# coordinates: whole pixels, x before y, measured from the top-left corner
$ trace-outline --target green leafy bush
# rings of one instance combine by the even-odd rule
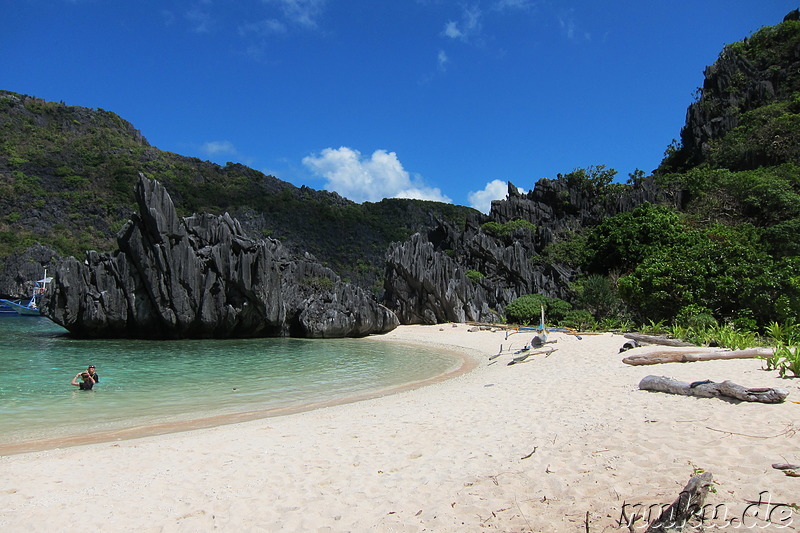
[[[527,220],[518,219],[503,223],[494,222],[494,221],[487,222],[481,225],[481,229],[485,232],[493,235],[499,238],[507,239],[518,232],[523,232],[532,233],[536,231],[536,226]]]
[[[774,355],[770,362],[774,369],[778,370],[781,377],[785,378],[790,371],[793,377],[800,377],[800,347],[796,346],[792,347],[791,346],[781,345],[776,347]]]
[[[559,298],[549,298],[539,294],[531,294],[522,296],[509,303],[505,310],[507,321],[523,324],[533,324],[540,325],[542,308],[543,306],[545,313],[545,319],[547,324],[562,324],[564,319],[573,309],[572,304]]]
[[[627,271],[647,258],[657,249],[674,246],[686,242],[686,226],[682,223],[681,216],[670,208],[648,204],[644,204],[631,211],[607,218],[590,233],[587,242],[588,250],[587,269],[592,273],[606,273],[614,270]]]
[[[573,308],[572,304],[559,298],[552,298],[547,300],[546,311],[546,319],[553,323],[559,324]]]
[[[536,256],[534,260],[541,263],[554,264],[564,264],[574,268],[580,268],[588,262],[591,251],[587,244],[587,236],[586,232],[579,232],[575,231],[562,236],[557,240],[546,245],[542,251],[540,256]]]
[[[595,320],[592,314],[588,311],[580,309],[578,310],[573,310],[567,313],[561,323],[564,326],[580,330],[586,330],[593,329],[595,325]]]
[[[520,297],[509,303],[505,308],[506,317],[509,322],[515,322],[523,324],[537,324],[540,322],[542,307],[547,305],[547,298],[539,294],[528,294]]]
[[[717,321],[714,317],[712,311],[706,307],[698,304],[690,304],[680,309],[675,318],[675,325],[687,328],[694,330],[712,328],[718,325]]]
[[[479,272],[480,271],[470,269],[466,271],[466,277],[471,281],[474,283],[478,283],[479,281],[485,277],[483,273]]]
[[[622,306],[622,302],[617,293],[615,285],[609,277],[598,274],[591,274],[582,281],[574,285],[578,293],[578,298],[581,305],[588,310],[598,319],[603,319],[618,314]]]

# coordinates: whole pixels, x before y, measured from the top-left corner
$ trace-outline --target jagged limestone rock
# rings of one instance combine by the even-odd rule
[[[665,197],[650,177],[628,188],[600,196],[594,191],[561,179],[541,179],[529,193],[523,194],[509,182],[507,199],[493,202],[489,216],[481,218],[471,217],[462,229],[443,222],[426,234],[417,234],[404,243],[393,243],[387,254],[385,281],[386,303],[399,316],[401,323],[482,322],[496,321],[504,315],[505,307],[516,298],[528,294],[540,294],[552,298],[570,299],[569,284],[577,273],[567,265],[551,264],[539,260],[539,254],[546,246],[568,232],[598,223],[605,217],[631,210],[645,202],[659,202]],[[522,227],[504,237],[483,230],[485,222],[495,222],[501,225],[516,220],[531,222],[533,229]]]
[[[135,190],[139,211],[120,231],[117,237],[120,250],[110,254],[88,252],[83,263],[69,257],[58,266],[51,289],[44,305],[44,313],[76,336],[85,337],[178,338],[217,338],[279,336],[320,337],[355,337],[390,331],[398,325],[397,317],[357,287],[344,283],[330,270],[317,263],[313,257],[293,258],[280,242],[272,239],[254,240],[248,238],[237,221],[226,214],[221,216],[201,214],[182,219],[178,217],[171,199],[161,184],[141,176]]]
[[[52,266],[61,258],[53,248],[36,243],[22,252],[13,254],[3,260],[0,270],[0,297],[19,299],[30,298],[36,281],[42,279],[46,272],[52,272]]]

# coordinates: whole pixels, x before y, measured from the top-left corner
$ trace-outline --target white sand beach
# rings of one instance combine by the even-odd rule
[[[618,531],[623,508],[627,517],[674,500],[695,470],[712,472],[716,490],[706,499],[718,517],[707,516],[706,526],[774,531],[800,530],[800,511],[785,504],[800,504],[800,480],[770,467],[774,463],[800,463],[800,403],[800,379],[780,379],[775,371],[764,371],[760,360],[729,360],[633,367],[622,363],[624,337],[610,334],[575,336],[551,332],[555,352],[530,356],[523,364],[508,366],[511,354],[488,360],[502,345],[516,349],[528,342],[533,333],[506,336],[502,330],[469,332],[467,325],[403,326],[388,334],[363,341],[419,343],[459,350],[477,363],[475,368],[452,379],[363,401],[222,426],[112,442],[103,442],[0,457],[0,532],[87,530],[153,532],[256,531],[405,532],[498,531],[585,532]],[[733,402],[640,391],[637,383],[648,374],[669,376],[683,381],[728,380],[750,387],[781,387],[791,391],[786,403],[775,405]],[[640,519],[632,530],[645,531]],[[637,348],[636,353],[664,347]]]

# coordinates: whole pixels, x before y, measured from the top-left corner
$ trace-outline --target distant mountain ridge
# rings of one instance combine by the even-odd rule
[[[296,253],[309,252],[342,276],[375,293],[382,292],[383,255],[390,242],[408,239],[414,232],[433,226],[438,218],[462,223],[475,210],[465,207],[418,200],[389,199],[374,203],[357,204],[334,193],[297,186],[239,164],[220,165],[156,149],[132,124],[109,111],[70,106],[8,91],[0,91],[0,264],[0,295],[23,296],[29,291],[30,273],[20,273],[21,254],[38,242],[62,256],[80,256],[85,249],[112,250],[115,234],[134,211],[133,191],[139,171],[165,185],[182,216],[203,212],[218,214],[230,212],[254,238],[271,235]],[[36,262],[48,254],[38,251]]]

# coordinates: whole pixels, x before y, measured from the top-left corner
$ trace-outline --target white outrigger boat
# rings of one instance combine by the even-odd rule
[[[29,316],[41,316],[40,305],[41,296],[45,293],[48,284],[52,281],[52,277],[47,277],[46,271],[43,279],[36,281],[31,298],[27,302],[24,300],[12,300],[0,299],[0,303],[20,315]]]

